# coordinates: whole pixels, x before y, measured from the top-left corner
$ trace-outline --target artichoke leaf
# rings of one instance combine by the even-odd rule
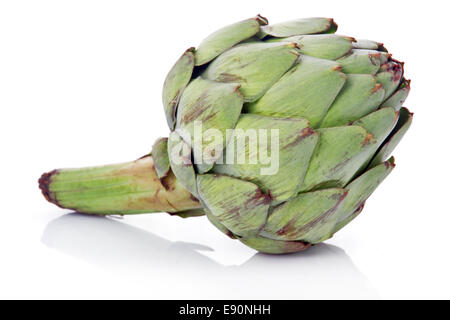
[[[378,82],[382,84],[385,91],[385,98],[388,99],[392,95],[399,85],[401,80],[402,80],[403,70],[402,64],[395,61],[390,61],[381,66],[379,71],[376,76]]]
[[[261,39],[267,36],[278,37],[288,37],[298,35],[302,35],[324,33],[334,33],[337,29],[337,25],[332,19],[328,18],[308,18],[304,19],[298,19],[272,25],[262,26],[259,34],[258,35]]]
[[[222,224],[218,218],[214,216],[208,208],[204,207],[204,211],[208,219],[216,228],[229,237],[233,239],[236,239],[236,236],[228,229]]]
[[[214,165],[212,172],[224,174],[255,182],[266,192],[270,192],[274,204],[281,202],[297,194],[299,187],[303,180],[318,139],[318,134],[310,128],[309,121],[302,119],[274,118],[249,114],[242,114],[224,153],[224,163]],[[266,137],[262,136],[262,132],[268,132]],[[267,144],[260,144],[265,140]],[[259,144],[255,145],[256,139]]]
[[[176,117],[176,111],[179,99],[184,89],[188,84],[191,79],[195,63],[194,48],[189,48],[179,59],[171,69],[168,74],[164,82],[162,96],[163,104],[168,125],[171,130],[174,129]]]
[[[374,149],[376,142],[372,134],[360,126],[352,125],[354,126],[348,126],[318,129],[319,135],[318,143],[311,158],[311,162],[302,185],[299,191],[304,192],[321,188],[344,187],[351,179],[358,170],[367,160]]]
[[[369,167],[373,167],[381,163],[386,160],[401,140],[410,127],[412,122],[413,117],[413,113],[410,113],[408,109],[401,107],[398,121],[395,127],[388,138],[385,140],[375,155],[369,166]]]
[[[227,176],[215,174],[199,174],[197,177],[197,186],[201,201],[207,209],[222,224],[234,234],[243,237],[250,237],[256,235],[264,224],[266,220],[271,199],[269,194],[264,194],[256,184]]]
[[[194,162],[201,174],[209,170],[217,159],[221,157],[222,152],[225,145],[226,130],[234,128],[240,115],[243,104],[243,97],[239,90],[240,85],[233,83],[222,83],[203,79],[200,76],[190,83],[184,91],[179,103],[177,117],[177,130],[184,130],[188,133],[191,139],[188,143],[194,146],[193,150]],[[201,139],[201,143],[197,140],[195,144],[193,139]],[[201,136],[195,137],[200,134]]]
[[[303,236],[301,240],[315,244],[324,241],[332,236],[336,232],[360,213],[367,199],[392,170],[395,167],[393,158],[366,172],[346,186],[345,187],[346,192],[344,197],[335,210],[326,215],[321,221],[310,228],[308,234]]]
[[[380,68],[381,64],[387,59],[382,53],[378,51],[372,50],[353,49],[350,53],[336,60],[342,67],[342,72],[349,74],[376,74]]]
[[[390,159],[372,168],[346,186],[346,189],[349,190],[348,194],[342,204],[333,217],[334,226],[329,234],[324,234],[320,240],[323,241],[330,237],[352,220],[361,212],[365,202],[375,190],[390,173],[395,167],[394,159],[392,156]]]
[[[300,53],[310,56],[323,59],[331,60],[335,60],[347,54],[352,50],[354,38],[339,35],[329,34],[319,34],[317,35],[309,35],[295,36],[284,38],[270,38],[265,42],[278,42],[282,41],[287,42],[295,42],[299,47]]]
[[[407,80],[403,78],[398,88],[390,97],[385,100],[381,106],[382,107],[393,107],[396,111],[400,110],[408,95],[410,90],[410,80]]]
[[[171,169],[176,177],[184,187],[196,197],[198,197],[196,179],[196,175],[192,161],[192,153],[191,146],[186,142],[183,139],[176,131],[170,133],[168,141],[168,151]]]
[[[260,234],[265,237],[277,240],[301,240],[307,242],[314,242],[317,231],[329,215],[333,214],[347,195],[348,191],[341,188],[331,188],[310,192],[302,193],[274,208],[270,214],[266,224]],[[314,233],[310,231],[314,229]]]
[[[252,248],[258,251],[273,254],[279,254],[292,253],[302,251],[308,249],[310,246],[310,244],[302,241],[290,241],[276,240],[263,237],[259,236],[260,237],[246,238],[239,238],[239,241]]]
[[[345,125],[350,123],[364,116],[377,109],[383,100],[385,94],[381,84],[378,84],[374,76],[367,74],[351,74],[347,76],[347,80],[344,86],[321,123],[320,127],[331,127]]]
[[[202,41],[195,52],[195,65],[197,66],[205,64],[235,45],[256,35],[260,30],[260,26],[268,24],[267,19],[258,15],[256,17],[238,22],[220,29],[210,35]]]
[[[155,164],[155,168],[158,178],[162,179],[163,177],[167,176],[170,169],[170,163],[168,155],[168,148],[167,146],[168,142],[168,138],[160,138],[155,141],[152,147],[152,156]]]
[[[385,52],[387,52],[386,48],[384,47],[383,43],[376,42],[371,40],[362,39],[358,39],[353,45],[354,48],[357,49],[362,49],[375,50]]]
[[[247,43],[236,46],[225,52],[210,63],[202,75],[206,79],[221,82],[227,82],[236,83],[241,85],[240,89],[246,101],[254,101],[264,94],[286,71],[290,69],[300,54],[295,43]]]
[[[317,126],[325,115],[346,81],[346,76],[340,70],[340,66],[335,62],[302,55],[299,63],[290,70],[276,83],[269,89],[263,97],[256,102],[245,104],[244,108],[246,112],[268,116],[296,118],[305,118],[309,120],[313,128]]]
[[[361,166],[355,175],[359,175],[361,171],[365,169],[379,148],[394,129],[399,118],[399,113],[392,108],[382,108],[362,118],[353,123],[366,129],[372,136],[376,142],[370,147],[371,149],[367,156],[366,160]]]

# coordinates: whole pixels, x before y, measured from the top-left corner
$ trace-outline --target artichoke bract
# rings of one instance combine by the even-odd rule
[[[362,210],[366,200],[395,166],[391,153],[411,125],[412,113],[402,106],[410,90],[410,81],[403,78],[403,63],[394,59],[381,43],[334,34],[338,27],[331,18],[310,18],[269,25],[267,19],[259,15],[223,28],[210,35],[197,47],[186,50],[168,73],[163,88],[163,105],[171,135],[155,141],[151,154],[129,163],[79,169],[59,169],[42,175],[39,183],[44,196],[54,204],[88,214],[132,214],[161,211],[184,217],[204,215],[223,233],[259,251],[269,253],[284,253],[300,251],[329,238],[356,217]]]

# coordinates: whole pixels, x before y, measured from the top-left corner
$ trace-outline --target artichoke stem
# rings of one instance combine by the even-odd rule
[[[156,172],[152,156],[146,156],[137,160],[127,163],[76,169],[59,169],[43,174],[39,180],[39,187],[47,200],[60,207],[74,210],[81,213],[105,215],[113,214],[117,215],[134,214],[156,212],[168,212],[172,214],[180,213],[180,216],[199,215],[201,207],[200,202],[182,186],[171,171],[163,178],[159,179]]]

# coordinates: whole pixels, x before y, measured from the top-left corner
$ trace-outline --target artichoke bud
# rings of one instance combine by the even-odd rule
[[[390,155],[411,125],[412,115],[403,105],[410,90],[410,81],[404,78],[403,63],[393,59],[382,43],[335,34],[338,25],[330,18],[299,19],[272,25],[263,17],[258,15],[223,28],[211,34],[196,48],[187,49],[169,71],[163,86],[163,105],[170,132],[168,138],[158,139],[153,146],[151,156],[122,166],[80,170],[73,173],[64,170],[44,175],[41,179],[41,190],[52,203],[89,213],[106,214],[120,210],[126,214],[148,211],[165,211],[184,217],[196,216],[204,213],[214,226],[227,235],[259,251],[270,253],[284,253],[300,251],[327,239],[360,214],[368,197],[394,168],[394,159]],[[109,188],[116,193],[107,197]],[[98,193],[103,200],[93,200]]]
[[[385,160],[409,126],[411,117],[401,107],[409,91],[409,81],[403,79],[403,64],[393,59],[381,43],[333,34],[338,29],[333,20],[324,18],[301,19],[273,25],[256,17],[225,27],[206,38],[195,52],[196,66],[201,66],[183,90],[176,109],[176,131],[185,130],[193,137],[197,123],[202,137],[189,140],[194,165],[174,168],[175,176],[180,170],[180,181],[199,198],[210,221],[224,233],[258,250],[273,253],[291,252],[306,249],[308,245],[324,241],[360,213],[366,200],[393,168],[393,159]],[[259,144],[252,144],[252,140],[259,140]]]

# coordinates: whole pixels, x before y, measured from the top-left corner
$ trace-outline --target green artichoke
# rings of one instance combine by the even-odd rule
[[[284,253],[300,251],[329,238],[359,214],[367,198],[394,168],[394,158],[388,158],[411,124],[412,114],[402,106],[410,90],[410,81],[403,78],[403,63],[393,59],[381,43],[333,34],[338,28],[332,19],[320,18],[303,19],[272,25],[259,15],[218,30],[209,36],[196,48],[189,48],[170,70],[163,87],[163,105],[171,133],[168,138],[160,138],[154,144],[151,154],[129,163],[79,169],[62,169],[43,174],[39,181],[44,196],[54,204],[88,214],[132,214],[163,211],[183,217],[206,215],[213,225],[229,236],[259,251],[269,253]],[[276,159],[276,170],[270,170],[271,163],[263,159]],[[217,137],[217,133],[226,138],[225,143]],[[240,141],[241,148],[235,147],[235,141]],[[199,133],[200,139],[191,138]]]

